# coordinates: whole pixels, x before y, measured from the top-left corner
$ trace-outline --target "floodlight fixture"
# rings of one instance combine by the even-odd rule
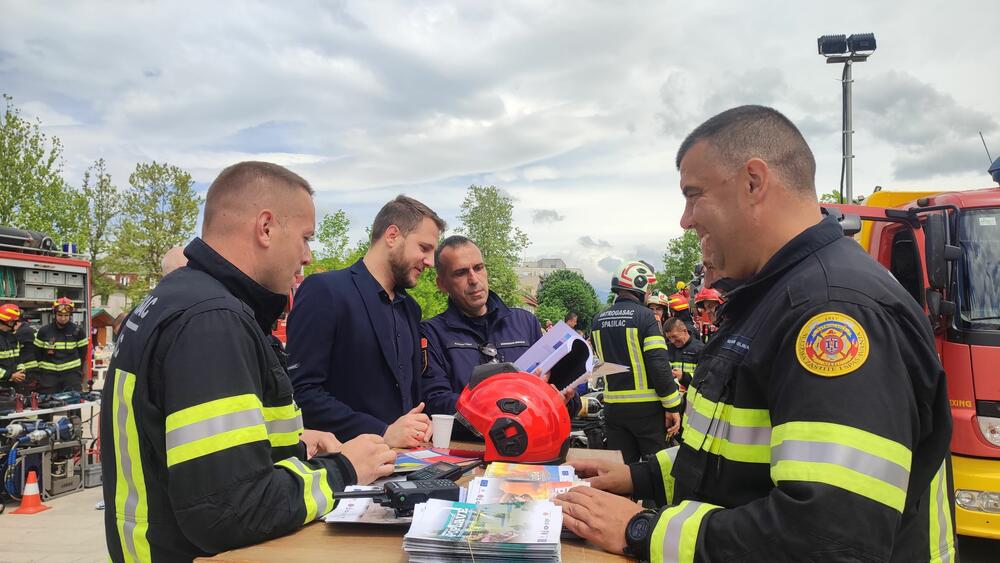
[[[817,40],[819,54],[824,56],[837,55],[842,55],[848,53],[848,41],[846,35],[825,35],[819,37]]]
[[[860,53],[873,53],[876,49],[876,41],[873,33],[864,33],[862,34],[852,34],[847,39],[847,46],[850,52],[855,54]]]
[[[817,40],[819,54],[825,57],[827,64],[844,63],[844,68],[841,80],[843,92],[843,118],[842,145],[843,151],[841,185],[841,203],[853,201],[853,154],[852,139],[853,135],[852,110],[852,63],[866,61],[876,49],[876,41],[873,33],[862,33],[849,35],[821,35]]]

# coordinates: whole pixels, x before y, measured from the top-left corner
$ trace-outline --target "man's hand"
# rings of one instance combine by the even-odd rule
[[[392,448],[414,448],[425,442],[429,441],[432,435],[432,430],[430,418],[422,412],[424,408],[424,402],[420,404],[398,419],[386,429],[384,436],[386,444]]]
[[[350,461],[357,476],[357,484],[366,485],[380,478],[393,474],[396,455],[380,436],[368,434],[359,436],[341,445],[340,453]]]
[[[596,544],[611,553],[622,554],[626,546],[625,533],[628,522],[637,513],[641,511],[641,505],[627,498],[589,487],[576,487],[556,497],[554,503],[562,507],[564,526],[577,535]]]
[[[336,453],[340,451],[342,444],[332,433],[315,430],[305,429],[302,433],[299,438],[306,445],[308,458],[312,458],[316,455],[320,455]]]
[[[679,413],[675,412],[668,412],[665,413],[665,421],[668,435],[672,436],[679,431],[681,424],[681,417]]]
[[[25,378],[25,373],[22,371],[17,371],[11,374],[11,380],[14,382],[23,382]]]
[[[679,381],[682,378],[683,374],[682,370],[678,368],[672,368],[672,373],[675,379]]]
[[[610,462],[605,460],[574,460],[567,463],[573,466],[578,476],[583,477],[591,483],[591,487],[619,495],[630,495],[633,491],[633,486],[630,469],[627,464]]]

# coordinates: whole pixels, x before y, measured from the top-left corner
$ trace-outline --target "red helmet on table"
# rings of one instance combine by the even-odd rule
[[[485,440],[485,461],[504,461],[524,463],[550,464],[564,461],[569,445],[570,420],[562,395],[546,382],[537,376],[518,371],[512,364],[485,364],[474,369],[470,383],[458,397],[456,418]]]

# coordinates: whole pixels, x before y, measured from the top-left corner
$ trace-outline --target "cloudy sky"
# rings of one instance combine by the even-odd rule
[[[876,184],[887,188],[988,187],[987,157],[977,132],[982,131],[995,158],[1000,152],[1000,77],[995,70],[1000,51],[996,36],[1000,1],[840,2],[830,8],[804,2],[553,1],[379,2],[32,2],[0,0],[0,90],[64,142],[66,178],[77,183],[90,162],[105,157],[118,184],[123,186],[137,161],[162,160],[188,169],[204,189],[223,166],[245,159],[271,160],[293,168],[316,186],[319,214],[346,209],[357,239],[382,203],[400,192],[422,199],[452,223],[468,184],[496,184],[516,198],[515,220],[532,241],[525,258],[562,257],[602,288],[620,258],[639,256],[659,264],[668,238],[679,235],[682,204],[672,158],[685,133],[710,115],[737,104],[758,103],[776,106],[800,126],[817,155],[821,192],[837,188],[840,170],[840,66],[828,65],[816,53],[816,37],[832,33],[875,32],[880,47],[870,61],[855,66],[855,192],[868,194]]]

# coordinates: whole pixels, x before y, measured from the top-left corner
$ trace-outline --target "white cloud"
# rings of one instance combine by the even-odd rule
[[[836,5],[670,3],[649,1],[374,2],[304,0],[291,6],[267,2],[71,3],[6,2],[0,45],[0,88],[64,142],[67,179],[77,182],[93,159],[104,157],[120,186],[138,161],[157,159],[187,168],[199,182],[210,182],[222,167],[242,159],[268,159],[288,165],[314,183],[322,211],[346,208],[359,235],[380,205],[401,191],[427,202],[453,223],[467,184],[496,184],[516,197],[515,222],[532,238],[525,256],[562,256],[600,287],[608,284],[608,262],[635,255],[659,262],[666,240],[679,234],[680,199],[673,159],[679,142],[694,125],[728,106],[747,103],[771,103],[798,123],[817,155],[820,190],[835,189],[840,171],[840,67],[825,64],[815,53],[815,37],[825,33],[875,31],[880,48],[868,62],[855,66],[855,192],[868,193],[874,187],[979,187],[990,184],[976,159],[986,160],[975,132],[981,128],[995,152],[1000,152],[1000,112],[994,100],[1000,78],[982,65],[1000,55],[991,25],[1000,17],[1000,4],[955,0],[943,11],[931,0],[909,2],[905,11],[892,4],[850,1]],[[582,236],[598,244],[594,249],[578,244]],[[930,49],[927,37],[948,49]]]

